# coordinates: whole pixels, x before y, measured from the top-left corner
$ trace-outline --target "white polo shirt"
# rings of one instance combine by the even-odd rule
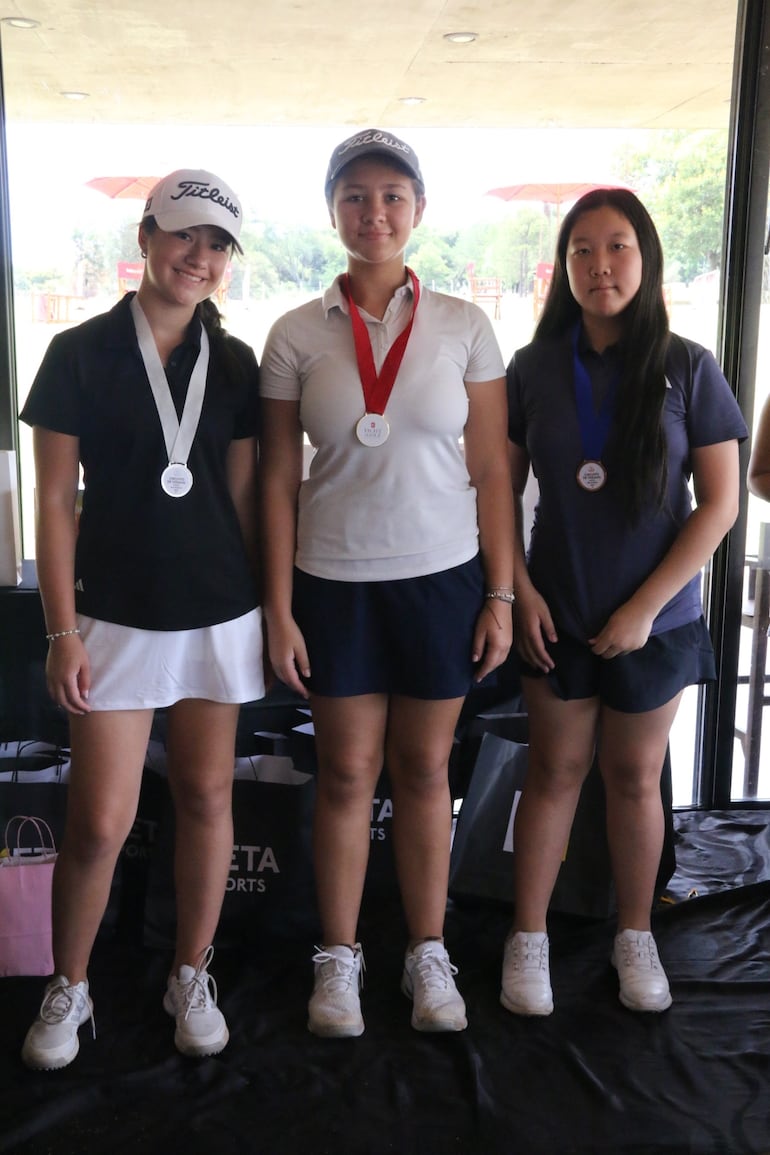
[[[384,414],[391,430],[387,441],[375,447],[364,447],[354,430],[365,409],[348,308],[337,279],[322,297],[289,312],[275,323],[267,337],[261,365],[261,396],[300,402],[300,422],[316,452],[299,495],[296,564],[302,571],[327,579],[357,581],[402,579],[441,571],[469,561],[478,551],[476,495],[466,468],[461,441],[468,414],[468,392],[504,375],[504,364],[489,318],[478,305],[422,287],[411,336]],[[411,284],[398,289],[382,321],[363,312],[378,372],[395,338],[408,325],[413,299]]]

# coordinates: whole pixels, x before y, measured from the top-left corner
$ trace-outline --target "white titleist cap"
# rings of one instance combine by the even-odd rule
[[[242,252],[239,242],[242,220],[242,212],[240,202],[234,191],[213,173],[203,170],[184,169],[173,172],[162,179],[154,186],[146,202],[142,216],[142,220],[150,216],[154,217],[159,228],[169,232],[201,225],[218,227],[230,235],[236,248]]]

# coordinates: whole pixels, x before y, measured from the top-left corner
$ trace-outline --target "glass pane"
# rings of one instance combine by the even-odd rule
[[[206,165],[226,177],[242,195],[246,212],[243,259],[235,260],[224,309],[227,327],[260,352],[270,323],[289,308],[318,293],[341,268],[339,245],[329,224],[321,186],[328,152],[349,129],[174,128],[173,137],[165,126],[33,125],[13,118],[13,92],[9,92],[8,136],[15,285],[19,406],[23,401],[52,334],[110,307],[131,283],[139,262],[135,231],[143,200],[112,198],[87,186],[92,178],[125,174],[152,177],[205,155]],[[640,195],[656,220],[666,253],[666,289],[673,328],[714,350],[717,330],[718,289],[727,130],[456,130],[403,128],[403,133],[416,146],[429,186],[428,210],[407,257],[420,276],[436,289],[476,297],[492,318],[505,359],[531,338],[561,216],[570,199],[510,200],[490,192],[531,176],[551,176],[555,186],[567,175],[584,183],[626,184]],[[691,805],[698,690],[687,691],[671,737],[675,805]],[[19,426],[25,555],[34,556],[34,478],[29,429]],[[252,157],[281,157],[281,163],[262,169],[256,181]],[[51,211],[50,170],[57,170],[56,211]],[[689,227],[698,204],[699,231]],[[456,155],[463,155],[462,177],[457,172]]]
[[[770,624],[770,502],[749,494],[738,688],[731,796],[735,800],[770,798],[770,669],[768,663],[768,628]],[[763,291],[760,317],[755,384],[755,401],[752,430],[756,430],[760,414],[770,398],[770,300],[768,293],[770,262],[766,251],[764,261]]]

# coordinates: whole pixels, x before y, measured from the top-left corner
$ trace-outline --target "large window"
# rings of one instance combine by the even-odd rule
[[[141,268],[135,229],[142,205],[142,184],[176,167],[201,165],[220,172],[241,194],[245,207],[244,258],[234,260],[223,308],[229,328],[260,352],[269,326],[286,308],[319,291],[341,267],[323,199],[323,172],[330,149],[352,126],[258,127],[168,126],[176,108],[157,106],[157,125],[87,122],[78,114],[68,123],[30,120],[11,82],[6,84],[5,109],[15,316],[16,406],[21,406],[51,335],[107,308],[134,285]],[[724,256],[723,230],[729,139],[730,76],[714,66],[722,113],[704,125],[696,114],[678,128],[622,128],[628,119],[608,102],[599,128],[595,108],[585,107],[590,127],[557,128],[459,127],[402,122],[390,125],[417,147],[427,182],[428,210],[408,258],[420,276],[437,288],[478,297],[491,314],[505,360],[530,337],[547,276],[559,220],[571,193],[557,187],[567,183],[622,183],[636,190],[656,218],[666,254],[666,290],[673,329],[720,353]],[[732,622],[740,654],[736,669],[727,664],[721,675],[735,699],[732,749],[712,772],[729,781],[732,799],[770,798],[770,719],[764,733],[765,757],[760,754],[767,666],[762,666],[763,602],[754,595],[768,588],[758,559],[761,524],[770,522],[770,507],[751,499],[742,516],[739,537],[744,561],[741,623]],[[671,741],[675,804],[697,803],[702,786],[704,694],[695,688],[686,693]],[[18,428],[24,555],[34,557],[34,478],[29,429]],[[763,311],[755,393],[746,419],[752,423],[770,381],[770,342]],[[701,53],[723,53],[722,25],[715,26],[713,46],[699,17],[697,33]],[[134,196],[120,196],[116,186],[93,187],[95,179],[135,177]],[[23,30],[4,30],[0,44],[12,54]],[[720,18],[733,20],[745,17],[744,6],[720,5]],[[633,84],[612,98],[634,102]],[[514,187],[537,182],[542,188],[515,193]],[[632,43],[635,30],[625,27],[623,40]],[[623,20],[637,19],[624,8]]]

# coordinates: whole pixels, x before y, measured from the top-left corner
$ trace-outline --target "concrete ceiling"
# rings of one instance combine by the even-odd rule
[[[23,16],[39,22],[32,31],[0,25],[7,119],[21,121],[307,126],[316,124],[519,127],[724,128],[728,121],[737,0],[486,0],[482,3],[453,0],[203,0],[0,0],[0,17]],[[449,43],[446,33],[475,31],[472,44]],[[60,95],[72,91],[89,94],[77,102]],[[401,103],[404,97],[423,97],[425,102],[414,106]]]

